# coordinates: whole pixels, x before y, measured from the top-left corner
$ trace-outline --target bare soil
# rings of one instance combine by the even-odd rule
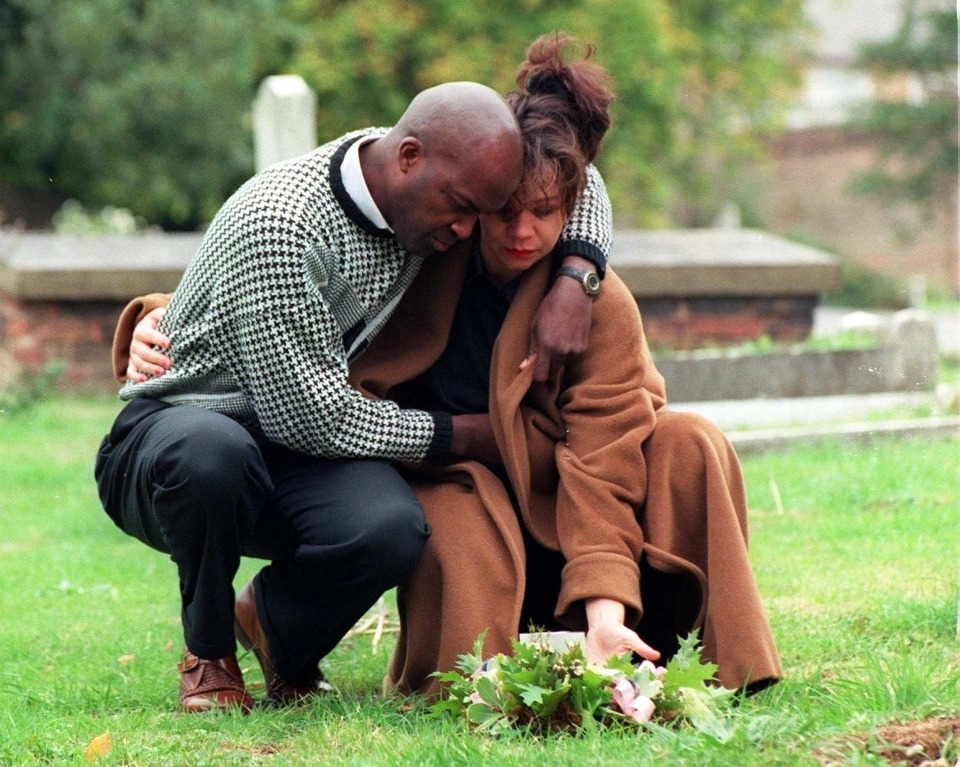
[[[918,721],[892,724],[878,728],[872,736],[860,735],[854,739],[854,744],[860,748],[867,749],[881,756],[891,765],[911,767],[955,767],[960,761],[960,717],[936,717]],[[825,764],[837,764],[830,759]],[[947,743],[952,743],[950,749],[946,749]]]

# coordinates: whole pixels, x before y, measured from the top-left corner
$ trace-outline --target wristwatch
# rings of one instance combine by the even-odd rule
[[[570,277],[578,281],[582,286],[585,293],[591,297],[595,297],[599,294],[601,282],[598,274],[594,271],[589,271],[571,266],[564,266],[558,272],[558,276],[565,276]]]

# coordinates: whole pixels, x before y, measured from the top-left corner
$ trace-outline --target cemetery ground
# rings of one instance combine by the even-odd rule
[[[395,614],[389,594],[387,629],[373,650],[373,633],[351,635],[323,664],[341,692],[297,709],[258,708],[250,715],[185,716],[175,712],[181,634],[174,567],[169,559],[118,532],[101,511],[92,478],[93,454],[119,406],[114,398],[58,396],[0,413],[0,709],[0,765],[542,765],[668,764],[673,765],[955,765],[960,759],[960,643],[957,636],[959,453],[957,440],[884,438],[864,446],[828,441],[743,457],[750,507],[752,559],[784,662],[786,680],[734,708],[732,737],[722,743],[694,730],[591,733],[587,735],[493,739],[467,730],[460,721],[430,719],[422,707],[380,696],[380,683],[391,645]],[[263,698],[262,680],[253,656],[240,659],[255,696]],[[259,565],[246,560],[236,582],[243,583]]]

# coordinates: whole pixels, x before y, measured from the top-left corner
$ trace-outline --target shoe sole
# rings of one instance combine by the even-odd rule
[[[293,701],[274,698],[268,695],[268,699],[272,704],[283,706],[300,704],[317,695],[337,693],[337,689],[325,679],[318,684],[316,689],[307,694],[298,697]],[[236,639],[246,651],[252,651],[265,675],[264,669],[265,665],[260,652],[254,645],[239,621],[235,617],[234,626]]]

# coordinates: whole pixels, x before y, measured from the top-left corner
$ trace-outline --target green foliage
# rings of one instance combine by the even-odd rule
[[[795,94],[800,82],[800,68],[810,40],[811,29],[804,20],[803,3],[799,0],[773,3],[732,0],[683,0],[672,4],[678,21],[683,80],[677,95],[682,114],[673,129],[677,144],[670,172],[683,190],[675,202],[674,222],[692,226],[710,225],[726,202],[735,202],[742,208],[753,208],[744,168],[754,165],[761,152],[755,136],[781,124],[784,107]]]
[[[824,303],[828,305],[869,309],[902,309],[907,307],[907,292],[904,281],[885,273],[868,268],[841,254],[834,253],[839,265],[839,283],[836,289],[823,295]],[[802,234],[792,233],[791,238],[800,243],[827,251],[831,250],[825,244]]]
[[[216,2],[181,3],[176,0],[87,0],[78,3],[55,0],[4,0],[1,14],[16,24],[0,50],[0,173],[0,177],[24,188],[53,188],[91,207],[121,206],[150,221],[177,228],[191,227],[210,218],[225,198],[252,170],[252,143],[246,118],[257,84],[258,50],[265,45],[261,32],[277,4],[272,0],[220,0]]]
[[[756,147],[744,126],[761,127],[776,115],[793,82],[802,26],[799,0],[771,4],[762,0],[680,0],[511,0],[496,5],[428,0],[414,4],[400,0],[289,0],[285,12],[304,31],[289,66],[318,90],[320,136],[335,136],[349,126],[394,124],[409,101],[421,89],[447,80],[472,79],[504,91],[514,87],[513,76],[528,44],[537,36],[559,28],[597,46],[597,60],[611,72],[619,98],[614,105],[614,126],[598,162],[608,184],[618,217],[628,224],[664,225],[682,209],[683,224],[705,223],[741,187],[732,173],[739,161]]]
[[[733,691],[720,687],[715,681],[716,665],[703,662],[696,633],[680,640],[680,649],[664,670],[646,661],[634,667],[629,654],[610,660],[606,668],[588,666],[581,643],[569,643],[563,651],[553,649],[546,633],[534,631],[529,642],[514,641],[512,655],[501,654],[482,659],[483,633],[477,640],[471,653],[460,656],[456,670],[435,674],[445,687],[445,697],[430,706],[431,715],[441,717],[450,715],[463,717],[480,732],[503,735],[524,731],[540,734],[587,731],[599,726],[629,728],[654,719],[674,726],[685,723],[718,739],[728,739],[733,731],[727,716]],[[632,707],[633,701],[645,701],[650,708],[641,714]]]
[[[54,215],[52,221],[55,232],[66,234],[133,234],[143,225],[128,209],[107,206],[93,213],[87,212],[77,200],[67,200]]]
[[[848,258],[840,258],[838,263],[839,267],[839,289],[824,296],[825,303],[841,306],[858,308],[903,309],[908,305],[906,288],[901,281],[887,274],[863,266]]]
[[[614,126],[600,161],[620,221],[629,225],[701,224],[709,222],[723,203],[746,194],[737,167],[757,149],[749,128],[761,128],[775,118],[794,81],[803,30],[800,0],[511,0],[494,4],[391,0],[87,0],[0,0],[0,178],[22,189],[53,189],[94,209],[109,205],[126,208],[149,222],[184,229],[209,219],[232,190],[252,172],[250,127],[246,121],[260,77],[285,70],[302,74],[319,95],[319,139],[331,138],[355,127],[393,124],[416,92],[445,80],[470,79],[507,91],[528,44],[538,35],[560,28],[598,46],[597,60],[610,70],[615,81]]]

